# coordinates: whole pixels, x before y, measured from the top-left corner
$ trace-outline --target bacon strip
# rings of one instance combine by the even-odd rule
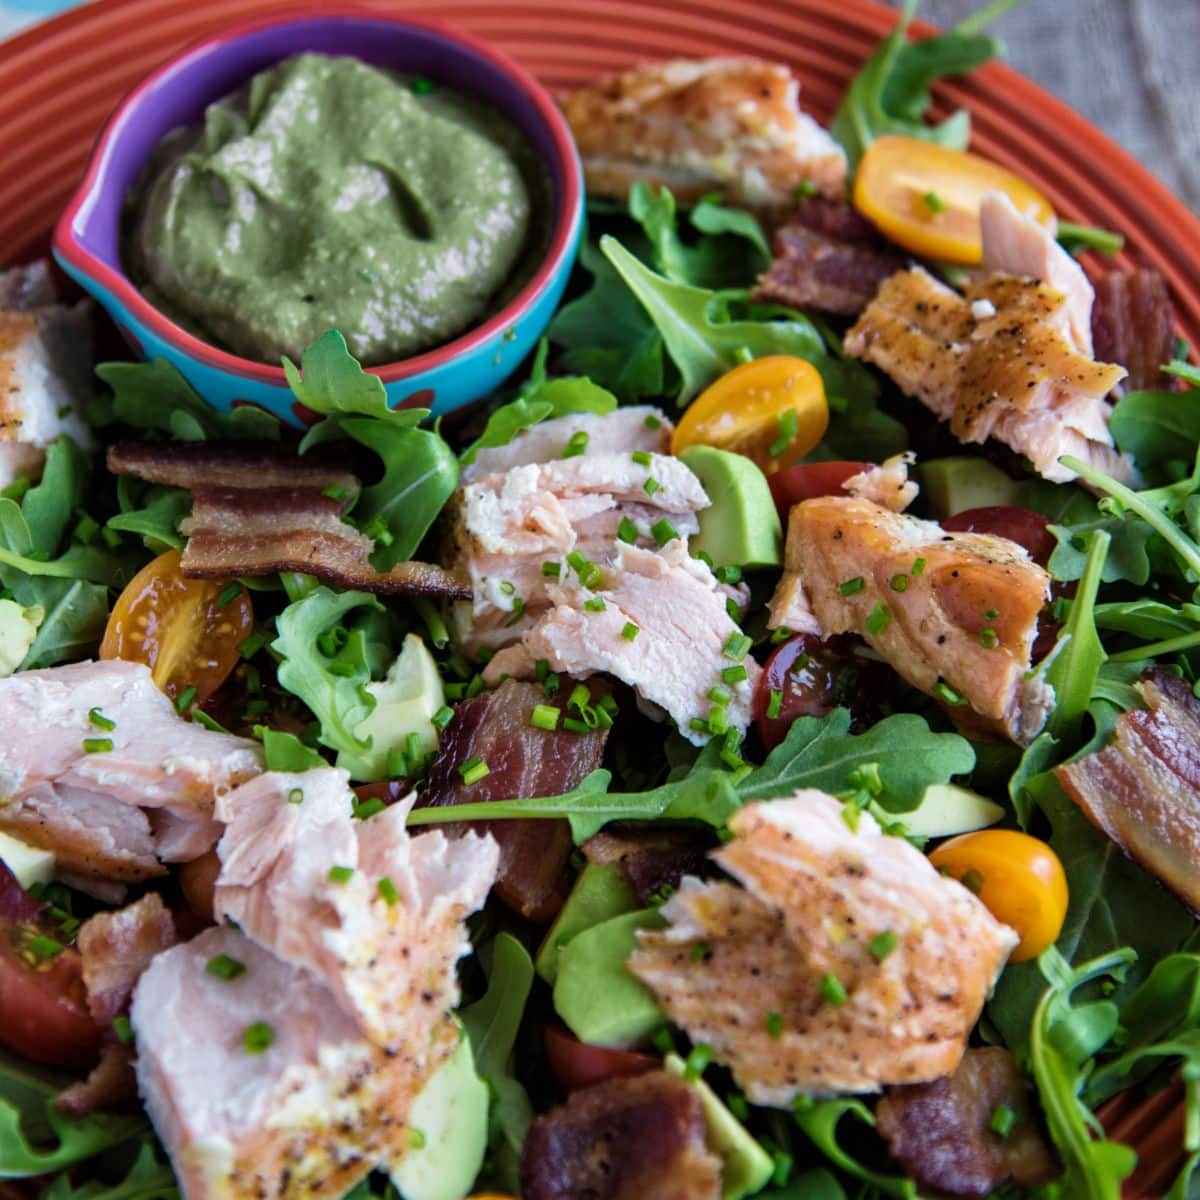
[[[811,196],[774,235],[775,260],[759,280],[754,296],[759,300],[842,315],[856,316],[867,306],[884,280],[907,265],[905,257],[890,247],[872,225],[848,204]]]
[[[112,473],[137,476],[150,482],[185,488],[193,493],[193,511],[179,528],[188,538],[181,561],[184,575],[194,578],[227,578],[289,571],[306,573],[343,587],[385,594],[418,594],[468,600],[472,594],[468,584],[437,565],[419,562],[401,562],[382,574],[368,561],[375,543],[342,519],[361,490],[358,479],[335,460],[319,454],[302,457],[286,449],[249,443],[121,443],[110,448],[106,461]]]
[[[1173,380],[1160,369],[1174,357],[1175,335],[1175,314],[1165,277],[1155,269],[1140,269],[1132,272],[1110,271],[1095,284],[1095,303],[1092,314],[1092,329],[1097,359],[1122,364],[1129,373],[1123,385],[1124,390],[1171,388]]]
[[[1189,685],[1163,668],[1149,670],[1135,686],[1148,707],[1144,710],[1129,710],[1119,718],[1111,744],[1055,771],[1058,781],[1093,823],[1121,849],[1178,896],[1192,911],[1200,913],[1200,706]]]

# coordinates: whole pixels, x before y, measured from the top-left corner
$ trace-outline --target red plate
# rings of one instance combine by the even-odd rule
[[[867,0],[587,0],[363,0],[362,7],[452,22],[516,57],[553,88],[565,89],[639,61],[674,56],[757,55],[789,63],[802,81],[804,105],[823,121],[829,119],[850,77],[897,19],[896,11]],[[91,142],[108,113],[135,82],[188,42],[246,17],[246,0],[96,0],[0,46],[0,262],[20,261],[45,251],[53,223],[78,180]],[[1041,188],[1064,218],[1121,231],[1129,247],[1119,261],[1155,266],[1171,281],[1183,336],[1200,345],[1200,220],[1143,167],[1071,109],[1002,64],[990,64],[965,82],[938,90],[942,110],[965,105],[974,115],[973,149],[1011,167]],[[1162,1195],[1182,1129],[1181,1106],[1171,1092],[1141,1110],[1125,1099],[1112,1115],[1121,1135],[1142,1145],[1144,1162],[1133,1195]],[[296,0],[255,0],[255,15],[296,8]]]

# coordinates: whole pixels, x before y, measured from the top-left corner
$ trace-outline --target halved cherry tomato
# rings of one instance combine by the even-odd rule
[[[1017,506],[997,505],[966,509],[942,521],[943,528],[950,531],[985,533],[1003,537],[1016,542],[1027,550],[1032,558],[1042,566],[1046,565],[1056,546],[1056,540],[1048,528],[1048,518],[1032,510]]]
[[[253,632],[253,612],[249,593],[240,586],[234,595],[228,581],[187,579],[181,572],[179,551],[171,550],[154,559],[135,576],[118,597],[101,642],[100,658],[119,658],[148,664],[155,683],[173,700],[193,686],[197,703],[203,703],[231,673],[239,660],[238,646]]]
[[[549,1065],[554,1076],[565,1089],[572,1091],[613,1078],[642,1074],[660,1067],[659,1061],[652,1056],[635,1052],[610,1049],[582,1042],[566,1031],[551,1024],[545,1027],[544,1038]]]
[[[179,867],[179,883],[185,899],[191,911],[198,916],[208,921],[214,920],[214,906],[215,884],[221,868],[220,859],[215,848],[198,858]]]
[[[1018,963],[1035,957],[1055,942],[1060,933],[1068,907],[1068,887],[1062,864],[1053,850],[1043,842],[1023,833],[1010,830],[986,830],[954,837],[936,848],[928,857],[934,866],[968,886],[998,920],[1014,929],[1022,939],[1009,960]]]
[[[828,426],[829,414],[821,377],[813,365],[794,356],[776,355],[753,360],[733,368],[706,389],[685,411],[675,429],[670,448],[675,456],[691,445],[707,445],[748,456],[768,474],[799,461],[819,443]]]
[[[825,496],[844,494],[843,484],[848,479],[866,470],[871,465],[864,462],[833,461],[820,463],[800,464],[784,468],[768,476],[768,483],[781,520],[786,528],[791,506],[804,500]]]
[[[985,192],[1004,191],[1021,213],[1028,213],[1045,226],[1054,228],[1055,214],[1050,202],[1028,182],[999,165],[978,156],[915,138],[887,135],[874,141],[859,164],[854,191],[854,205],[894,242],[915,253],[930,258],[969,265],[982,262],[980,204]]]

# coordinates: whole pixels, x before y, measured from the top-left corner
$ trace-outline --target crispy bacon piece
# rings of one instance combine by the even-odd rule
[[[507,680],[496,691],[480,695],[460,705],[446,730],[420,802],[434,806],[559,795],[570,790],[600,765],[607,736],[604,728],[583,735],[562,730],[548,731],[531,726],[533,707],[549,702],[540,686]],[[443,828],[490,832],[500,846],[500,867],[496,891],[505,904],[530,920],[548,921],[564,901],[565,872],[572,845],[568,822],[533,819],[484,822]],[[472,785],[464,783],[459,767],[476,757],[488,765],[488,775]]]
[[[983,1200],[1008,1181],[1030,1188],[1046,1183],[1058,1173],[1056,1163],[1031,1112],[1032,1096],[1008,1051],[995,1046],[968,1050],[955,1073],[929,1083],[889,1088],[876,1108],[877,1127],[892,1156],[917,1183],[940,1194]],[[1012,1129],[1003,1139],[990,1129],[993,1114],[1003,1106],[1016,1114]]]
[[[1119,718],[1112,741],[1104,748],[1055,770],[1058,780],[1091,821],[1122,850],[1175,893],[1194,911],[1200,913],[1200,706],[1189,685],[1163,668],[1149,670],[1135,686],[1148,707],[1144,710],[1129,710]]]
[[[1144,268],[1130,272],[1110,271],[1095,284],[1095,302],[1092,314],[1092,331],[1097,359],[1123,365],[1129,373],[1122,386],[1125,390],[1170,388],[1172,381],[1161,369],[1174,355],[1176,317],[1165,277],[1156,270]]]
[[[697,831],[684,828],[649,828],[642,830],[615,833],[606,831],[595,835],[581,846],[589,861],[600,864],[615,864],[641,904],[646,904],[665,888],[676,889],[684,875],[703,875],[710,842]]]
[[[841,315],[856,316],[867,306],[884,280],[905,267],[906,259],[883,239],[876,229],[849,204],[816,196],[808,198],[775,233],[773,244],[776,256],[767,272],[760,277],[754,295],[759,300]]]
[[[522,1194],[528,1200],[715,1200],[721,1195],[721,1163],[707,1148],[705,1119],[698,1094],[683,1081],[660,1070],[628,1078],[616,1078],[574,1092],[566,1103],[534,1120],[522,1151],[520,1171]]]
[[[341,586],[384,594],[420,594],[455,599],[470,599],[470,586],[436,564],[401,562],[383,574],[370,564],[373,541],[342,520],[359,490],[359,480],[333,460],[319,455],[300,456],[278,446],[249,443],[121,443],[108,449],[107,465],[114,474],[137,476],[150,482],[185,488],[193,492],[193,514],[180,525],[188,540],[181,559],[184,575],[196,578],[224,578],[289,571],[307,573]]]

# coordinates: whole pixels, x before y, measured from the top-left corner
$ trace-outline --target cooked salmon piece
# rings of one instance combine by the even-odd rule
[[[1053,692],[1041,680],[1027,679],[1039,615],[1050,594],[1050,577],[1017,542],[985,533],[947,533],[936,523],[893,512],[864,499],[823,496],[794,505],[790,514],[783,576],[770,603],[770,625],[828,637],[849,632],[862,635],[909,684],[950,704],[952,713],[964,703],[996,730],[1025,745],[1039,732],[1054,704]]]
[[[413,1008],[450,1009],[457,994],[453,965],[469,948],[462,920],[484,902],[497,872],[498,850],[493,839],[472,834],[449,840],[440,830],[411,839],[404,828],[411,799],[399,802],[366,820],[354,820],[348,773],[325,767],[301,773],[266,772],[218,801],[217,816],[226,826],[217,850],[222,863],[214,891],[215,919],[232,919],[245,933],[285,962],[308,970],[322,979],[367,1037],[384,1048],[395,1049],[412,1035],[407,1016]],[[330,879],[330,869],[341,866],[354,872],[347,880]]]
[[[1133,478],[1132,461],[1116,452],[1107,424],[1112,409],[1105,398],[1126,375],[1123,367],[1095,362],[1067,339],[1067,297],[1035,280],[995,273],[971,284],[961,296],[919,267],[888,278],[845,338],[846,351],[879,367],[905,392],[919,399],[949,426],[960,442],[983,443],[991,437],[1027,457],[1039,475],[1055,482],[1068,482],[1077,476],[1058,460],[1068,453],[1121,480]]]
[[[0,828],[31,844],[54,852],[59,869],[80,886],[92,890],[108,881],[133,882],[165,873],[161,862],[186,862],[201,856],[216,843],[221,828],[212,815],[216,797],[262,771],[261,747],[253,741],[209,730],[180,717],[169,699],[155,685],[145,664],[109,659],[23,672],[0,681]],[[111,730],[96,725],[88,715],[94,711],[115,724]]]
[[[181,1181],[185,1200],[341,1197],[374,1166],[399,1159],[411,1142],[407,1121],[413,1098],[458,1042],[451,1011],[459,1000],[455,961],[470,948],[462,920],[484,900],[495,874],[498,853],[492,840],[471,835],[451,842],[440,831],[409,839],[404,826],[409,804],[401,802],[362,822],[352,817],[347,773],[327,767],[298,774],[266,773],[223,799],[220,811],[227,824],[216,891],[217,915],[242,927],[220,926],[157,957],[138,983],[131,1015],[138,1045],[138,1080],[144,1103]]]
[[[908,470],[915,460],[915,453],[905,452],[886,459],[882,464],[870,464],[862,471],[845,479],[841,486],[848,495],[870,501],[895,512],[901,512],[909,506],[919,493],[919,485],[908,478]]]
[[[515,641],[535,616],[549,604],[552,588],[575,571],[568,559],[573,553],[601,566],[611,560],[621,542],[618,535],[632,523],[637,545],[655,546],[653,527],[664,519],[684,539],[699,530],[695,514],[710,503],[696,475],[679,458],[653,453],[646,459],[622,452],[595,454],[524,465],[470,482],[452,498],[448,511],[451,547],[458,571],[469,579],[474,602],[456,608],[456,634],[469,650],[485,645],[494,649]]]
[[[852,832],[839,800],[807,788],[791,798],[747,805],[729,821],[735,838],[710,857],[739,884],[688,879],[660,910],[669,923],[663,930],[639,930],[640,947],[628,960],[628,969],[651,991],[668,1016],[696,1042],[708,1043],[753,1103],[785,1107],[799,1096],[875,1091],[884,1085],[930,1081],[956,1070],[994,981],[1019,939],[959,883],[940,875],[925,856],[902,838],[887,836],[865,812]],[[871,951],[872,940],[889,933],[894,947],[883,956]]]
[[[681,204],[690,204],[717,190],[733,203],[754,208],[784,208],[793,205],[798,189],[807,183],[832,200],[845,195],[847,165],[844,150],[813,118],[799,109],[799,85],[786,66],[752,58],[711,58],[644,65],[601,80],[567,96],[562,105],[583,160],[588,192],[625,198],[635,179],[669,188]]]
[[[516,467],[549,462],[571,456],[641,452],[668,455],[674,426],[660,409],[647,405],[620,407],[609,414],[577,413],[544,421],[522,431],[505,446],[479,448],[473,462],[462,468],[461,479],[464,484],[485,476],[507,472]]]
[[[690,722],[706,720],[713,706],[707,693],[720,684],[733,694],[725,711],[728,726],[743,732],[748,725],[753,692],[761,669],[749,656],[734,661],[725,655],[726,646],[742,631],[727,611],[726,596],[707,565],[691,556],[677,538],[657,552],[618,542],[615,559],[592,590],[565,582],[546,588],[550,604],[522,635],[520,642],[495,654],[484,670],[485,682],[498,682],[505,674],[517,678],[533,677],[538,660],[545,660],[550,670],[581,679],[600,671],[630,684],[641,698],[665,710],[675,720],[682,734],[695,744],[705,744],[710,734],[693,729]],[[722,671],[744,667],[744,680],[723,682]],[[603,602],[603,610],[591,611],[584,606],[595,598]]]

